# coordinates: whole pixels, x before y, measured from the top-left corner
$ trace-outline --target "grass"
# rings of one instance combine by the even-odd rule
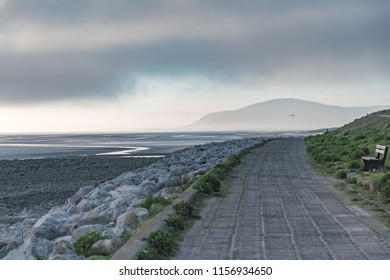
[[[340,128],[333,131],[328,131],[322,135],[310,136],[305,139],[308,155],[308,161],[323,175],[329,175],[342,180],[343,184],[339,185],[338,188],[344,191],[350,198],[355,203],[372,212],[388,225],[390,225],[390,219],[388,214],[390,206],[390,174],[389,170],[390,154],[388,156],[384,168],[371,172],[362,172],[363,162],[361,156],[374,156],[376,144],[380,144],[390,147],[390,119],[381,117],[381,115],[390,115],[390,110],[384,110],[366,116],[356,120]],[[358,183],[363,181],[367,183]],[[370,185],[373,187],[366,187]]]

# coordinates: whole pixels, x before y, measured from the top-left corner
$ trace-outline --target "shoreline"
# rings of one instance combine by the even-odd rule
[[[125,158],[120,160],[133,162],[150,160],[154,162],[141,168],[130,170],[128,165],[125,172],[111,180],[101,180],[93,184],[86,185],[84,181],[78,191],[69,197],[58,206],[53,207],[39,217],[26,218],[22,221],[8,226],[0,227],[0,259],[18,260],[27,259],[86,259],[76,253],[73,244],[81,237],[90,232],[99,231],[106,239],[95,246],[101,246],[96,255],[106,255],[116,250],[116,246],[120,244],[123,236],[132,232],[148,215],[148,210],[142,206],[142,202],[149,196],[160,196],[167,198],[177,193],[183,185],[194,180],[228,157],[260,142],[263,138],[249,138],[219,142],[213,142],[202,145],[193,146],[179,150],[160,160],[143,158]],[[89,173],[98,173],[96,168],[87,165]],[[28,196],[29,200],[36,202],[35,197]],[[67,171],[70,167],[62,163]],[[45,171],[52,176],[52,172]],[[75,175],[68,178],[74,179]]]
[[[120,176],[122,173],[140,168],[146,167],[158,160],[160,158],[148,157],[126,157],[126,158],[110,156],[85,156],[81,157],[58,157],[34,159],[28,159],[0,160],[0,223],[12,223],[24,218],[34,216],[38,216],[43,214],[55,206],[59,206],[82,187],[90,185],[95,186]]]

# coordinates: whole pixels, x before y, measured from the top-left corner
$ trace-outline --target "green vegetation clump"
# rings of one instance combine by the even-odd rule
[[[147,241],[150,247],[151,247],[156,250],[157,253],[163,257],[169,257],[173,252],[176,247],[177,249],[177,242],[174,236],[174,232],[172,228],[168,227],[158,230],[153,232],[148,236]]]
[[[165,259],[172,255],[177,247],[177,238],[181,231],[183,231],[190,223],[194,219],[200,217],[195,213],[195,209],[192,204],[182,201],[173,206],[175,213],[168,216],[168,217],[165,221],[167,225],[166,227],[151,233],[146,240],[148,245],[144,249],[137,253],[138,259],[147,260]]]
[[[145,199],[141,205],[144,208],[148,209],[148,218],[150,218],[154,216],[158,213],[166,206],[170,204],[171,202],[170,200],[165,198],[161,196],[157,196],[155,197],[149,196],[149,197]]]
[[[225,161],[214,166],[214,168],[196,180],[194,184],[194,188],[199,190],[199,192],[210,195],[220,194],[221,190],[221,183],[233,170],[237,166],[241,163],[241,158],[249,153],[251,149],[260,147],[265,144],[264,140],[249,148],[244,149],[236,155],[232,155],[228,157]]]
[[[385,173],[375,184],[375,186],[378,190],[381,195],[383,200],[387,203],[390,202],[390,173]]]
[[[75,252],[79,255],[84,255],[82,256],[88,257],[92,255],[91,249],[93,244],[100,240],[106,239],[105,238],[101,232],[93,231],[94,232],[90,232],[83,236],[77,239],[74,245]]]
[[[173,207],[177,215],[178,215],[184,218],[188,218],[192,219],[194,218],[198,218],[198,215],[195,214],[195,209],[192,205],[192,204],[182,201],[183,202],[180,202]]]
[[[207,174],[203,174],[195,183],[193,187],[203,193],[208,194],[212,194],[219,193],[221,190],[221,184],[220,180],[211,173],[205,173]]]
[[[154,203],[150,208],[149,210],[148,208],[148,213],[147,217],[149,218],[153,217],[161,211],[165,206],[162,205],[158,203]]]
[[[173,214],[169,216],[165,221],[167,224],[167,226],[172,228],[178,231],[184,230],[185,226],[185,220],[183,216],[177,214]]]
[[[166,206],[170,204],[170,201],[167,199],[161,196],[155,196],[157,197],[149,196],[143,202],[141,206],[144,208],[149,209],[151,208],[153,204],[159,204],[163,206]]]

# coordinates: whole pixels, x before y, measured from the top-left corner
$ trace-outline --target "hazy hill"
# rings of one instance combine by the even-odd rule
[[[190,130],[215,130],[217,131],[226,130],[230,131],[243,130],[277,131],[290,130],[308,130],[324,128],[338,127],[373,112],[385,109],[387,107],[343,107],[324,104],[296,99],[276,99],[251,105],[240,109],[213,113],[205,116],[186,128]]]

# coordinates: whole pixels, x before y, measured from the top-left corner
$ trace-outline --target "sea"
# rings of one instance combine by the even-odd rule
[[[248,137],[256,137],[256,133],[174,133],[169,132],[167,133],[133,133],[111,134],[36,134],[0,135],[0,160],[21,159],[33,159],[55,157],[96,156],[144,157],[162,157],[177,150],[185,148],[190,146],[203,144],[211,142],[217,142]]]
[[[256,137],[262,137],[267,138],[281,136],[291,136],[303,134],[287,132],[283,133],[237,132],[161,132],[159,133],[147,133],[95,134],[19,134],[15,135],[5,134],[0,134],[0,160],[29,159],[34,159],[56,157],[99,156],[142,157],[162,157],[175,151],[181,149],[191,146],[204,144],[212,142],[220,142],[229,140]]]

